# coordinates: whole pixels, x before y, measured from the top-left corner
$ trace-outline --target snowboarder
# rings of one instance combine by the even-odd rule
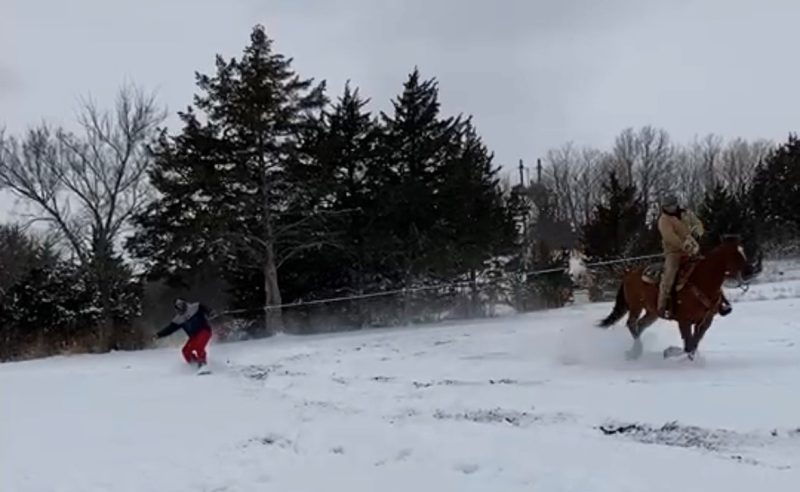
[[[209,308],[199,302],[189,303],[181,298],[177,298],[174,303],[176,314],[168,326],[157,332],[154,338],[158,339],[168,336],[182,328],[189,337],[182,349],[183,356],[187,363],[195,363],[201,370],[207,363],[207,356],[205,348],[211,338],[212,332],[208,317],[211,312]]]

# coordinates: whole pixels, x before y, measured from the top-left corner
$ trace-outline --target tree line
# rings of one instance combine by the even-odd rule
[[[154,326],[170,314],[169,298],[179,293],[202,296],[218,310],[240,313],[226,320],[255,337],[281,331],[308,332],[324,324],[350,329],[429,319],[447,311],[454,316],[486,316],[496,304],[509,304],[519,311],[563,304],[574,285],[568,274],[528,275],[531,270],[563,266],[572,252],[578,249],[591,259],[606,259],[659,251],[654,225],[660,195],[677,191],[707,224],[709,246],[724,232],[742,232],[753,255],[793,246],[798,230],[798,143],[794,135],[783,145],[708,137],[686,146],[672,143],[666,131],[649,127],[622,131],[610,150],[579,148],[569,144],[549,152],[534,176],[512,185],[481,138],[473,117],[441,112],[438,82],[413,69],[387,112],[370,112],[368,99],[348,83],[340,96],[330,97],[325,83],[296,74],[290,58],[276,52],[264,28],[257,25],[239,59],[217,56],[214,74],[196,74],[197,91],[187,109],[179,112],[181,127],[170,133],[155,98],[133,87],[123,87],[113,110],[103,111],[90,101],[83,104],[78,134],[43,124],[18,137],[0,134],[0,186],[33,208],[32,221],[0,227],[0,358],[65,351],[144,347]],[[333,297],[346,297],[395,290],[399,295],[321,305],[298,314],[278,306]]]

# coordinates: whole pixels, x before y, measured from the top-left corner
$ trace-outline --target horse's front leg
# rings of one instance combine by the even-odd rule
[[[679,328],[684,347],[670,346],[664,350],[664,358],[676,357],[685,354],[691,354],[690,357],[692,357],[694,352],[694,347],[695,347],[692,335],[692,322],[681,320],[679,323]]]
[[[713,322],[713,312],[709,312],[701,322],[694,327],[694,333],[691,338],[691,342],[686,351],[689,356],[693,359],[701,341]]]

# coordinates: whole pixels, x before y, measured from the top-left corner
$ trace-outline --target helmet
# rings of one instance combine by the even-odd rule
[[[181,313],[185,312],[187,308],[187,303],[184,299],[180,298],[176,298],[174,302],[174,306],[175,310]]]
[[[663,197],[661,201],[661,205],[662,209],[668,212],[673,213],[678,209],[680,204],[678,199],[676,195],[670,194]]]

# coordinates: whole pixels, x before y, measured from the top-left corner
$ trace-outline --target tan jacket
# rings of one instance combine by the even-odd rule
[[[686,243],[688,238],[692,237],[692,239],[701,237],[704,232],[703,224],[695,214],[689,210],[684,210],[680,218],[662,213],[658,220],[658,228],[661,235],[664,254],[669,254],[688,253]]]

